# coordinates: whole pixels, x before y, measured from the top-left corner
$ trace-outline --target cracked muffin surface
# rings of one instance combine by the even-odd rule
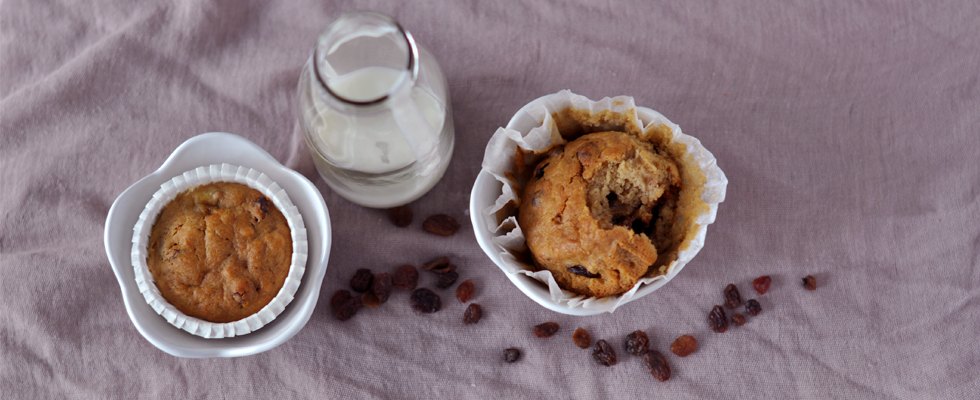
[[[292,243],[289,226],[284,216],[262,193],[243,184],[220,182],[202,185],[181,193],[165,206],[152,227],[148,248],[147,264],[157,287],[165,299],[186,315],[217,323],[237,321],[256,313],[276,296],[283,285],[288,274],[292,255]]]
[[[553,151],[536,165],[523,191],[518,220],[535,263],[542,268],[548,269],[562,288],[587,296],[602,297],[624,293],[633,287],[639,279],[663,264],[658,262],[658,252],[667,253],[677,247],[678,238],[672,228],[681,182],[678,164],[665,150],[625,132],[598,132],[582,136]]]

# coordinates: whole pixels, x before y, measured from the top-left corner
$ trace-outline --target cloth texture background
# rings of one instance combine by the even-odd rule
[[[453,398],[832,398],[965,399],[980,394],[980,30],[979,2],[775,1],[730,2],[572,1],[456,2],[204,1],[60,1],[4,0],[0,2],[0,391],[4,398]],[[488,137],[528,100],[566,88],[592,98],[625,94],[663,113],[712,151],[731,182],[701,254],[668,286],[611,314],[574,318],[549,311],[526,298],[478,248],[467,217],[468,196]],[[103,248],[104,219],[114,198],[130,184],[157,168],[178,143],[208,130],[234,132],[257,143],[282,162],[317,183],[331,212],[334,242],[319,305],[306,327],[290,341],[266,353],[237,359],[178,359],[153,348],[131,325]],[[417,222],[409,229],[394,229],[383,212],[353,205],[332,193],[318,178],[294,120],[296,79],[319,33],[340,11],[372,9],[393,15],[438,58],[450,84],[457,143],[448,173],[429,194],[413,204]],[[474,279],[485,318],[475,327],[461,324],[464,307],[443,290],[444,311],[420,317],[411,311],[406,293],[398,291],[388,303],[342,324],[330,317],[328,299],[362,266],[385,272],[404,262],[418,264],[445,253],[455,258],[463,279]],[[748,282],[762,274],[773,275],[773,289],[760,299],[764,313],[722,335],[710,332],[705,317],[728,282],[738,283],[744,298],[755,297]],[[656,382],[621,346],[626,333],[644,328],[662,352],[677,335],[693,333],[702,347],[684,360],[668,353],[674,373],[669,383]],[[578,325],[613,343],[621,363],[608,369],[571,344],[570,333]],[[464,224],[457,236],[442,238],[421,233],[421,218],[432,213],[450,213]],[[550,340],[533,338],[531,326],[549,320],[560,322],[562,330]],[[524,350],[519,363],[503,364],[502,349],[514,346]],[[801,289],[801,276],[815,274],[820,286],[814,293]]]

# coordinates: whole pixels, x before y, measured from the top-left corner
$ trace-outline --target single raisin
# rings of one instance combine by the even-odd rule
[[[806,275],[802,280],[804,288],[811,291],[815,290],[817,285],[815,277],[811,275]]]
[[[482,317],[482,308],[478,303],[473,303],[468,306],[464,312],[463,320],[464,324],[474,324],[479,322]]]
[[[504,361],[508,363],[513,363],[519,360],[521,356],[520,350],[515,348],[507,348],[504,352]]]
[[[395,226],[400,227],[405,227],[409,226],[412,222],[413,218],[413,213],[411,209],[407,204],[402,206],[396,207],[388,209],[387,211],[389,219]]]
[[[447,237],[455,234],[461,226],[453,217],[443,214],[437,214],[426,218],[423,222],[423,230],[431,234]]]
[[[733,325],[737,326],[741,326],[745,324],[746,320],[745,316],[739,313],[736,313],[731,316],[731,321]],[[748,302],[745,307],[748,308]]]
[[[450,262],[449,258],[445,256],[441,256],[434,259],[422,265],[422,269],[432,272],[437,273],[446,273],[451,271],[455,271],[456,267]]]
[[[379,299],[373,292],[369,291],[362,294],[362,302],[363,306],[370,308],[376,308],[380,306],[382,302]]]
[[[350,291],[341,289],[335,292],[331,298],[330,303],[330,307],[334,308],[338,306],[346,301],[352,297]]]
[[[434,313],[440,310],[441,306],[441,300],[439,296],[431,290],[424,288],[418,288],[412,292],[410,299],[414,310],[421,313]]]
[[[745,307],[747,313],[752,316],[756,316],[761,313],[762,309],[760,304],[756,299],[751,299],[746,302]]]
[[[600,274],[590,272],[584,267],[580,265],[575,265],[567,268],[570,273],[582,276],[589,278],[599,278]]]
[[[332,307],[332,311],[333,315],[337,320],[344,321],[348,320],[354,316],[362,306],[362,301],[360,296],[352,296],[341,302],[336,307]]]
[[[770,286],[772,281],[771,277],[767,275],[756,277],[752,282],[753,287],[757,293],[761,295],[765,294],[768,290]]]
[[[592,345],[592,341],[590,333],[583,328],[579,327],[573,333],[572,338],[575,345],[580,348],[584,349],[588,348]]]
[[[697,341],[693,336],[687,335],[682,335],[675,339],[670,348],[671,352],[681,357],[685,357],[693,353],[697,350],[698,345]]]
[[[534,326],[533,331],[534,335],[539,338],[545,338],[553,336],[560,328],[559,324],[555,322],[547,322]]]
[[[379,300],[379,304],[385,303],[389,297],[393,287],[393,283],[392,276],[388,273],[380,273],[375,275],[371,287],[371,293]]]
[[[640,329],[627,335],[625,343],[625,347],[627,352],[634,355],[641,356],[647,352],[649,348],[649,339],[646,333]]]
[[[654,378],[661,382],[669,380],[671,375],[671,370],[669,365],[663,354],[655,350],[651,350],[643,356],[644,363]]]
[[[370,289],[374,278],[373,273],[368,269],[363,268],[357,270],[352,278],[351,277],[350,284],[351,288],[355,291],[363,293]]]
[[[709,314],[708,318],[709,324],[712,330],[717,333],[723,333],[727,330],[728,324],[727,318],[724,309],[719,305],[715,305]]]
[[[462,303],[466,303],[472,299],[475,289],[475,283],[471,280],[465,280],[457,286],[456,291],[456,296],[458,300]]]
[[[417,286],[419,275],[417,269],[411,265],[405,264],[396,269],[392,277],[392,283],[394,287],[401,289],[414,290]]]
[[[601,365],[606,366],[611,366],[617,364],[617,358],[614,349],[609,343],[604,340],[600,339],[595,344],[592,352],[592,356],[595,361]]]
[[[438,274],[437,282],[436,283],[436,287],[443,289],[447,288],[451,286],[455,283],[459,276],[459,274],[455,271],[448,271],[450,272],[442,273]]]
[[[724,288],[725,305],[727,308],[734,309],[742,304],[742,300],[739,292],[737,288],[734,284],[729,284]]]

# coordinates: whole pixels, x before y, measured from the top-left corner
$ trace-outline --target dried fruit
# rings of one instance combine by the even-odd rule
[[[590,347],[592,343],[591,334],[583,328],[579,327],[573,333],[572,338],[575,345],[580,348],[584,349]]]
[[[370,289],[371,285],[373,281],[373,273],[368,269],[363,268],[357,270],[352,278],[351,277],[350,284],[351,288],[355,291],[363,293]]]
[[[595,273],[589,271],[584,267],[580,265],[575,265],[567,268],[570,273],[582,276],[589,278],[598,278],[602,275]]]
[[[332,314],[337,320],[344,321],[348,320],[354,316],[362,306],[362,302],[360,296],[351,296],[342,301],[339,301],[337,305],[331,307]]]
[[[734,284],[729,284],[724,288],[725,305],[727,308],[734,309],[742,304],[742,300],[739,292],[737,288]]]
[[[547,322],[534,326],[533,331],[534,335],[539,338],[545,338],[553,336],[560,328],[559,324],[555,322]]]
[[[368,291],[362,295],[362,302],[363,306],[370,308],[376,308],[380,306],[382,302],[379,299],[374,293]]]
[[[463,320],[464,324],[474,324],[479,322],[482,317],[482,309],[480,305],[475,303],[473,303],[468,306],[464,312],[464,316]]]
[[[687,335],[682,335],[675,339],[670,348],[671,352],[681,357],[685,357],[693,353],[697,350],[698,345],[697,341],[693,336]]]
[[[751,299],[746,302],[745,307],[747,313],[752,316],[757,316],[762,311],[760,303],[756,299]]]
[[[392,283],[394,287],[402,289],[412,290],[417,287],[418,279],[419,275],[417,270],[414,266],[406,264],[397,268],[393,274],[392,279]]]
[[[380,273],[375,275],[371,287],[371,293],[379,300],[379,304],[385,303],[388,299],[393,288],[393,281],[391,275],[388,273]]]
[[[407,204],[402,206],[396,207],[388,209],[387,211],[389,219],[395,226],[400,227],[406,227],[410,225],[413,219],[413,213],[411,209]]]
[[[817,285],[815,277],[811,275],[806,275],[802,280],[804,288],[811,291],[815,290]]]
[[[601,365],[610,366],[617,364],[617,358],[614,349],[609,343],[604,340],[600,339],[595,344],[592,352],[592,356],[595,361]]]
[[[727,330],[728,324],[727,318],[724,309],[719,305],[715,305],[709,314],[708,318],[709,324],[712,330],[717,333],[723,333]]]
[[[453,217],[443,214],[437,214],[426,218],[423,222],[423,230],[431,234],[447,237],[455,234],[460,227],[460,225]]]
[[[472,299],[475,288],[475,283],[471,280],[465,280],[457,286],[456,291],[456,296],[458,300],[462,303],[466,303]]]
[[[654,378],[662,382],[669,380],[671,375],[671,370],[669,365],[663,354],[655,350],[651,350],[643,356],[644,363]]]
[[[344,302],[352,297],[351,293],[347,290],[337,290],[332,296],[330,302],[330,308],[334,308],[338,306]]]
[[[732,315],[731,320],[734,326],[741,326],[745,324],[746,320],[745,316],[739,313],[736,313]]]
[[[647,352],[649,348],[649,339],[646,333],[640,329],[627,335],[625,343],[625,347],[627,352],[634,355],[641,356]]]
[[[504,361],[508,363],[513,363],[519,360],[521,353],[519,349],[513,348],[507,348],[504,352]]]
[[[440,310],[441,306],[441,300],[439,296],[431,290],[424,288],[418,288],[412,292],[410,299],[413,309],[418,312],[425,313],[434,313]]]
[[[753,287],[757,293],[761,295],[765,294],[768,290],[770,286],[772,281],[771,277],[767,275],[756,277],[752,282]]]
[[[436,283],[436,287],[443,289],[447,288],[453,285],[457,281],[459,274],[455,271],[448,271],[450,272],[442,273],[438,274],[437,282]]]
[[[437,273],[447,273],[455,270],[456,266],[451,263],[448,257],[442,256],[434,259],[422,265],[422,269],[432,272]]]

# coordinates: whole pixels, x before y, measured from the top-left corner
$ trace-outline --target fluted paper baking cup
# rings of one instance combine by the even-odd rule
[[[138,289],[152,309],[172,325],[196,336],[215,339],[239,336],[254,332],[275,319],[293,299],[305,271],[308,253],[307,232],[301,215],[282,188],[266,175],[254,169],[227,164],[213,164],[188,171],[163,183],[147,204],[134,227],[132,242],[132,262]],[[282,287],[274,298],[258,312],[240,320],[226,323],[214,323],[184,314],[164,298],[155,284],[147,264],[147,248],[152,227],[163,208],[179,194],[197,186],[217,182],[233,182],[243,184],[258,191],[271,200],[275,206],[284,216],[289,226],[292,243],[292,255],[288,274]]]
[[[641,289],[658,281],[672,279],[693,259],[703,246],[708,224],[714,223],[719,203],[724,201],[728,180],[717,164],[715,157],[694,137],[684,134],[678,126],[656,111],[643,109],[644,119],[639,118],[633,97],[621,96],[594,101],[566,90],[536,99],[517,112],[507,128],[499,128],[489,140],[481,168],[502,185],[500,191],[489,194],[497,198],[492,205],[481,212],[493,244],[503,264],[499,265],[505,273],[526,275],[547,286],[551,302],[564,308],[611,311],[649,292]],[[700,197],[706,207],[694,217],[697,229],[681,246],[677,259],[670,263],[663,274],[643,277],[628,291],[620,295],[600,298],[584,296],[562,289],[555,280],[551,272],[545,269],[535,270],[534,266],[522,261],[522,255],[528,252],[524,235],[516,216],[521,194],[514,178],[518,149],[529,155],[542,155],[554,147],[565,145],[565,139],[559,133],[555,116],[569,110],[575,110],[602,117],[593,131],[610,130],[611,126],[622,125],[626,131],[647,132],[651,129],[669,128],[669,145],[677,143],[683,144],[687,155],[691,157],[684,165],[698,167],[705,178]],[[511,126],[524,126],[519,131]]]

